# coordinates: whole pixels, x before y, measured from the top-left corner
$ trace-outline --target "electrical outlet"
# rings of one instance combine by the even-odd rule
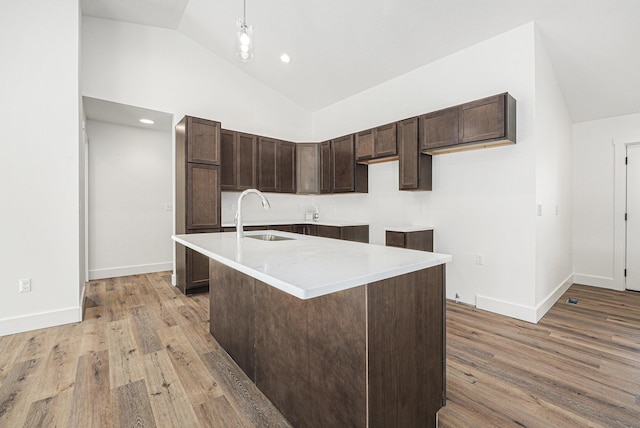
[[[459,293],[455,293],[455,302],[458,303],[460,302],[460,298],[461,298]]]
[[[538,204],[537,207],[537,216],[542,216],[542,204]]]
[[[30,278],[26,278],[24,279],[20,279],[19,282],[19,292],[23,293],[24,292],[30,292],[31,290],[31,280]]]
[[[165,211],[173,211],[173,208],[172,203],[165,203]]]
[[[477,253],[475,256],[475,261],[477,265],[484,265],[484,254],[480,253]]]

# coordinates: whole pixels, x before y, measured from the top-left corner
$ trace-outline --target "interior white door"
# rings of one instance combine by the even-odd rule
[[[640,144],[627,145],[627,186],[626,203],[627,207],[626,238],[626,288],[630,290],[640,291]]]

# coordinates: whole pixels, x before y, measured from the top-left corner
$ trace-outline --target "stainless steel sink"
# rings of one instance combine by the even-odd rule
[[[279,241],[290,240],[294,240],[294,238],[285,237],[277,235],[267,233],[265,234],[245,235],[245,237],[264,241]]]

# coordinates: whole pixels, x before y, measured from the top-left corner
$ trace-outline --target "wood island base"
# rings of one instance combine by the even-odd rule
[[[444,301],[445,269],[442,265],[306,300],[295,297],[211,259],[210,264],[210,332],[247,375],[295,427],[436,427],[436,412],[445,404],[445,324]]]

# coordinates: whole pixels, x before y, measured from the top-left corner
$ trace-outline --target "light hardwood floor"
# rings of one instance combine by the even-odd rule
[[[290,426],[208,334],[208,295],[183,296],[170,285],[170,274],[166,272],[89,282],[86,294],[85,322],[0,337],[0,427],[243,427]],[[447,306],[447,406],[439,412],[440,427],[640,427],[640,294],[615,292],[574,285],[537,325],[530,324],[449,302]],[[579,298],[578,306],[564,303],[568,295]]]

